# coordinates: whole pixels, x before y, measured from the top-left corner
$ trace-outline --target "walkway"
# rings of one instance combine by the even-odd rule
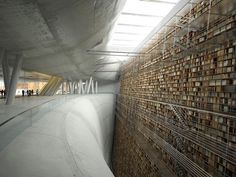
[[[39,105],[55,99],[61,97],[66,96],[64,95],[57,95],[55,96],[33,96],[27,97],[29,96],[21,97],[17,97],[12,105],[5,105],[5,99],[0,99],[0,124],[1,124],[11,118],[22,112]]]

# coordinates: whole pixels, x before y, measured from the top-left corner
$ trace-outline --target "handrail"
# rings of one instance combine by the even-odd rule
[[[221,113],[207,110],[203,109],[200,109],[187,106],[180,105],[175,103],[171,103],[160,101],[148,99],[136,97],[123,94],[118,94],[118,96],[131,98],[134,99],[146,101],[160,104],[167,105],[172,105],[177,107],[186,109],[199,112],[213,114],[219,116],[225,117],[233,119],[236,119],[236,116],[228,114]]]
[[[209,138],[205,136],[203,138],[202,134],[198,133],[196,136],[196,133],[190,130],[186,131],[181,130],[177,127],[173,126],[170,124],[164,122],[159,119],[153,119],[160,124],[160,123],[167,128],[178,135],[194,143],[195,144],[205,148],[206,149],[225,159],[232,163],[232,164],[236,164],[236,160],[230,155],[236,154],[236,152],[233,148],[229,148],[228,146],[229,145],[222,142],[212,141],[211,142]],[[137,112],[143,117],[145,115],[140,108]],[[231,150],[227,150],[231,152],[229,152],[225,154],[225,150],[228,148]],[[197,135],[198,139],[198,141],[194,141]],[[127,107],[127,106],[119,102],[122,106]],[[151,115],[149,114],[149,116],[153,116]],[[128,108],[131,109],[133,108]],[[155,116],[157,116],[156,114]]]
[[[57,99],[59,98],[54,98],[52,99],[47,101],[39,104],[40,105],[36,105],[19,113],[13,116],[1,123],[0,122],[0,127],[4,125],[10,121],[14,119],[20,115],[21,115],[35,108],[42,106],[44,104],[48,103]]]

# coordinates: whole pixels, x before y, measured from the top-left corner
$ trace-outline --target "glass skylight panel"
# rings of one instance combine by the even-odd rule
[[[135,35],[121,34],[115,34],[117,35],[113,35],[112,39],[127,39],[138,40],[142,40],[143,39],[143,35],[135,36]]]
[[[119,51],[122,47],[125,49],[130,46],[131,51],[135,49],[161,21],[179,1],[180,0],[127,0],[126,4],[118,19],[116,23],[111,37],[108,43],[108,47],[114,47],[116,46]]]
[[[123,12],[127,12],[131,13],[142,14],[152,15],[161,16],[163,17],[173,8],[174,4],[165,3],[161,3],[149,1],[150,2],[145,1],[135,0],[127,0],[126,4],[123,10]]]
[[[160,22],[162,18],[160,17],[150,16],[152,17],[146,16],[130,15],[121,14],[121,15],[117,23],[118,25],[123,24],[135,25],[140,26],[144,26],[153,27]]]
[[[113,45],[119,45],[124,46],[122,45],[127,46],[136,46],[137,44],[137,42],[133,42],[121,41],[112,41],[108,44]]]
[[[130,32],[144,33],[145,35],[153,29],[152,27],[143,27],[129,26],[117,25],[115,29],[115,32],[125,32],[132,33]]]

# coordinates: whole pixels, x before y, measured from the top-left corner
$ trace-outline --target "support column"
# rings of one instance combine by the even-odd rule
[[[82,80],[79,80],[79,87],[78,94],[82,94]]]
[[[98,81],[95,81],[95,94],[99,93],[98,92]]]
[[[79,82],[77,80],[75,84],[76,88],[76,93],[74,94],[78,94],[79,88]]]
[[[88,93],[87,92],[88,84],[88,80],[87,79],[85,83],[84,94]]]
[[[69,90],[69,81],[67,79],[66,84],[66,94],[68,94]]]
[[[10,80],[10,71],[8,62],[7,53],[5,49],[3,49],[2,54],[3,56],[2,61],[3,77],[5,89],[7,94],[8,94],[9,90]]]
[[[62,83],[62,96],[64,93],[64,80]]]
[[[92,94],[94,94],[94,80],[91,81],[91,86]]]
[[[77,90],[77,81],[74,81],[73,89],[73,93],[76,94]]]
[[[79,94],[79,87],[80,89],[79,84],[79,80],[76,85],[77,85],[77,93],[75,94]]]
[[[92,77],[90,77],[88,85],[86,92],[88,94],[89,94],[91,85],[92,83]]]
[[[71,86],[70,81],[67,81],[67,83],[69,91],[68,91],[70,95],[71,93]]]
[[[17,54],[16,57],[16,59],[12,74],[11,78],[10,85],[7,96],[6,104],[9,105],[13,103],[15,97],[17,82],[19,77],[20,71],[22,64],[23,58],[21,54]]]
[[[86,84],[83,84],[82,82],[81,88],[82,94],[86,94],[85,93]]]

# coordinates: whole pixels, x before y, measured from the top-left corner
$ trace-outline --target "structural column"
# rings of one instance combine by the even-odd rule
[[[92,83],[92,77],[90,77],[89,82],[87,88],[86,93],[89,94],[91,85]]]
[[[88,84],[88,80],[87,79],[85,83],[84,94],[88,93],[87,92]]]
[[[10,84],[10,88],[9,86],[7,97],[6,104],[9,105],[13,103],[15,96],[16,89],[17,83],[19,77],[20,71],[22,64],[23,58],[21,54],[17,54],[16,57],[16,59],[12,74]]]
[[[95,92],[97,95],[98,91],[98,81],[95,81]]]
[[[81,93],[84,94],[85,94],[85,89],[86,85],[84,84],[83,83],[81,79]]]
[[[74,94],[77,94],[78,92],[78,82],[76,81],[74,81]]]
[[[79,80],[79,87],[78,94],[82,94],[82,80]]]
[[[7,95],[9,91],[10,77],[10,71],[8,61],[7,55],[7,51],[4,49],[3,48],[1,54],[2,58],[2,62],[3,76],[4,84]]]
[[[62,96],[64,93],[64,80],[62,83]]]
[[[70,95],[71,93],[70,81],[68,79],[67,84],[67,88]]]
[[[94,80],[91,81],[91,86],[92,94],[94,94]]]

